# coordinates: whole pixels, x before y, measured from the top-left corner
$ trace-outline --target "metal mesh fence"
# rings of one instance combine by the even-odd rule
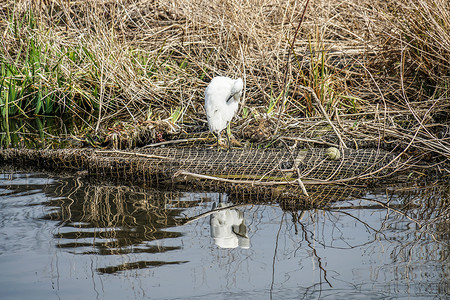
[[[325,201],[339,198],[346,195],[342,189],[324,187],[324,183],[354,183],[363,179],[367,180],[389,175],[400,169],[401,164],[391,152],[375,149],[346,149],[342,151],[340,159],[335,160],[329,159],[324,148],[297,149],[233,149],[228,151],[211,149],[164,147],[160,148],[131,151],[77,149],[73,150],[42,150],[4,149],[0,151],[0,163],[23,167],[36,167],[40,169],[66,171],[93,178],[124,181],[137,185],[150,186],[182,184],[187,187],[199,187],[216,190],[220,189],[232,193],[240,193],[243,200],[248,195],[257,194],[260,199],[275,198],[296,198],[303,197],[298,178],[307,186],[310,196]]]

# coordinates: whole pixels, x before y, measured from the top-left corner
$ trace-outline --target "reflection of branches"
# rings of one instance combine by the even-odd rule
[[[349,216],[349,217],[354,219],[358,221],[359,223],[363,224],[366,228],[370,229],[375,232],[378,232],[378,230],[377,230],[371,226],[366,222],[363,221],[359,218],[347,212],[340,210],[336,212],[338,212],[345,215]],[[331,210],[329,211],[333,211],[335,210]]]
[[[200,214],[193,217],[186,218],[180,221],[179,222],[177,225],[186,225],[196,221],[200,219],[204,218],[213,214],[221,211],[228,210],[240,207],[250,206],[254,206],[251,204],[235,204],[237,205],[232,205],[223,207],[215,208],[214,209]]]
[[[355,245],[350,245],[346,240],[342,239],[340,240],[348,246],[346,247],[340,247],[326,244],[325,242],[319,240],[314,238],[314,234],[310,231],[311,237],[315,240],[313,241],[317,243],[325,248],[342,249],[352,249],[367,245],[372,243],[376,238],[372,240],[359,244]],[[365,222],[349,213],[345,212],[344,213],[341,208],[341,210],[335,212],[348,216],[353,219],[357,221],[362,223],[365,227],[370,229],[372,230],[377,234],[378,234],[382,231],[374,228]],[[293,220],[296,220],[302,227],[304,230],[306,228],[301,222],[299,218],[293,216]],[[323,209],[323,211],[325,211],[332,212],[333,210],[329,208],[327,209]],[[333,223],[333,224],[338,223],[336,219]],[[341,230],[337,229],[342,234],[343,234]],[[297,228],[296,225],[295,228]],[[305,232],[305,230],[302,231]],[[382,225],[381,228],[383,227]]]
[[[435,217],[428,220],[426,220],[422,219],[422,221],[415,219],[411,217],[405,212],[398,209],[399,205],[393,205],[384,203],[380,201],[373,199],[363,199],[370,202],[378,203],[376,204],[378,204],[386,209],[390,210],[416,224],[419,227],[416,229],[420,230],[424,228],[426,228],[435,224],[443,217],[441,216],[449,215],[447,214],[442,214],[442,213]],[[434,241],[438,242],[438,239],[436,238],[434,233],[427,231],[427,232]],[[448,205],[446,209],[444,210],[448,212],[449,208]],[[412,206],[415,208],[420,208],[420,206]],[[439,209],[441,207],[438,207],[434,206],[435,209]],[[409,205],[407,208],[411,208]],[[405,207],[404,204],[403,207]]]
[[[283,221],[285,214],[284,212],[280,220],[280,225],[277,234],[275,244],[275,248],[273,256],[272,269],[272,278],[270,290],[270,299],[272,299],[272,295],[273,291],[275,276],[275,262],[277,253],[279,237],[281,230]]]
[[[323,271],[324,276],[323,276],[325,281],[327,282],[330,287],[332,287],[331,283],[328,281],[327,276],[327,272],[322,265],[322,263],[321,259],[318,255],[316,250],[311,242],[308,237],[308,233],[303,223],[301,222],[298,223],[301,225],[305,240],[307,242],[308,246],[312,251],[314,256],[316,257],[318,264],[320,270]]]
[[[363,199],[367,201],[376,203],[387,209],[391,210],[400,215],[415,223],[419,226],[421,226],[420,222],[410,217],[405,213],[396,208],[395,206],[388,204],[382,202],[374,199]]]
[[[52,195],[51,199],[46,205],[52,208],[43,218],[60,222],[60,226],[54,236],[61,239],[58,247],[84,250],[91,248],[87,253],[99,253],[104,255],[149,252],[147,253],[162,252],[176,249],[180,247],[164,247],[147,245],[148,241],[180,236],[180,233],[162,230],[160,229],[176,226],[178,216],[184,208],[198,205],[199,201],[180,201],[180,192],[162,192],[122,186],[115,186],[86,184],[77,178],[73,180],[63,180],[61,185],[45,192]],[[66,227],[61,231],[61,227]]]
[[[388,200],[389,195],[377,194],[381,197],[386,198],[386,201],[370,198],[358,196],[358,199],[372,203],[372,205],[353,205],[349,206],[343,205],[327,207],[323,207],[322,210],[333,212],[340,213],[356,220],[368,229],[373,231],[377,235],[382,235],[386,238],[383,232],[384,224],[389,220],[393,220],[389,215],[390,211],[410,222],[414,223],[417,229],[416,240],[421,240],[423,234],[428,234],[434,241],[439,242],[445,241],[444,235],[449,235],[448,226],[450,222],[448,217],[450,209],[448,202],[448,184],[432,183],[434,184],[423,187],[418,187],[402,189],[398,189],[390,195],[397,200],[392,202],[392,198]],[[358,211],[369,210],[386,210],[386,217],[380,227],[380,229],[377,229],[350,213],[349,210]],[[296,223],[295,215],[293,215],[293,222]],[[353,246],[348,247],[353,248],[363,245]]]
[[[330,217],[334,216],[338,219],[331,219],[331,225],[325,226],[328,230],[339,230],[341,234],[340,240],[349,247],[327,243],[325,238],[318,238],[316,231],[311,231],[309,227],[311,223],[324,224],[318,220],[300,222],[299,214],[303,214],[305,210],[292,211],[292,229],[297,233],[300,227],[304,234],[304,239],[307,243],[319,265],[320,272],[324,272],[323,278],[331,286],[326,272],[314,246],[321,245],[329,249],[352,249],[362,247],[366,248],[381,238],[380,245],[385,249],[394,247],[393,252],[389,251],[392,259],[395,263],[396,268],[405,267],[405,278],[417,274],[408,274],[415,270],[416,258],[425,254],[428,262],[436,261],[438,265],[448,259],[448,251],[444,250],[448,241],[450,220],[449,215],[450,209],[448,201],[449,194],[448,184],[434,184],[425,188],[416,187],[412,190],[408,190],[402,195],[397,188],[394,193],[377,193],[375,198],[358,196],[349,200],[358,199],[359,203],[339,201],[339,205],[335,203],[321,209],[309,210],[311,217]],[[336,224],[342,224],[340,215],[346,221],[352,220],[363,226],[358,226],[363,230],[374,234],[370,240],[362,240],[355,245],[343,235],[349,233],[340,229]],[[380,219],[374,223],[373,218],[367,219],[353,212],[375,212],[380,213]],[[330,212],[330,214],[320,214],[316,212]],[[445,278],[447,273],[444,269],[442,276]],[[434,242],[428,243],[431,238]],[[425,237],[430,234],[430,238]],[[434,265],[430,264],[430,269]],[[397,269],[397,273],[402,271]]]

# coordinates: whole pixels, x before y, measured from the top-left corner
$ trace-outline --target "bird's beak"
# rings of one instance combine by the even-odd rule
[[[241,93],[239,92],[236,93],[231,95],[230,95],[226,101],[228,103],[233,97],[234,99],[234,100],[239,102]]]
[[[241,96],[241,92],[239,92],[235,93],[232,97],[234,97],[234,100],[238,102],[240,101]]]

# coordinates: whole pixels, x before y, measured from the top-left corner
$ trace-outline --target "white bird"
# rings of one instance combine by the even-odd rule
[[[229,206],[229,204],[221,203],[217,205],[213,202],[213,211],[217,208],[223,208],[219,211],[214,213],[210,216],[211,236],[213,237],[215,244],[221,248],[235,248],[239,246],[244,249],[250,248],[250,241],[247,232],[247,228],[245,224],[244,216],[243,212],[233,208],[227,209],[223,209]]]
[[[220,134],[224,128],[225,129],[236,113],[239,107],[239,103],[243,88],[243,80],[239,78],[235,80],[228,77],[219,76],[213,78],[205,90],[205,107],[209,129],[213,133],[217,134],[218,146],[219,144]],[[227,134],[228,141],[230,146],[229,136]]]

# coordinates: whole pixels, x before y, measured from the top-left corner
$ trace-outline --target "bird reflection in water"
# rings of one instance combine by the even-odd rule
[[[244,218],[243,212],[234,208],[226,209],[231,205],[220,202],[218,204],[214,202],[212,208],[214,210],[219,210],[210,215],[211,235],[216,245],[221,248],[235,248],[239,246],[244,249],[250,248],[250,243]]]

